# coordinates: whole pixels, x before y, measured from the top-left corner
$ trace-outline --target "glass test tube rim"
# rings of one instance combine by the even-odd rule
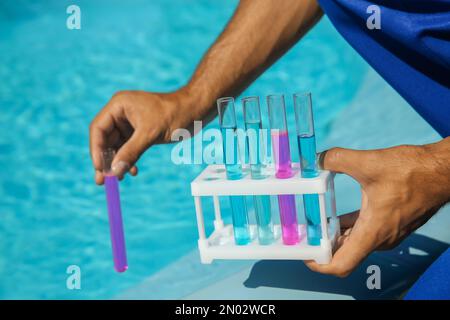
[[[248,134],[249,134],[248,130],[252,130],[247,126],[250,124],[259,124],[260,129],[262,130],[262,124],[261,107],[260,100],[259,96],[246,96],[241,99],[242,106],[243,110],[244,122],[244,129],[246,130],[247,138],[248,140],[249,138]],[[256,102],[258,119],[255,119],[254,121],[250,121],[248,120],[247,111],[248,109],[247,102],[252,101]],[[246,141],[247,152],[249,153],[249,158],[250,156],[250,149],[249,140]],[[260,145],[260,148],[264,148],[263,150],[265,150],[264,146],[265,145]],[[261,161],[261,165],[264,166],[264,161]],[[262,176],[257,179],[261,179],[265,177],[264,176]],[[251,160],[250,163],[251,165]]]
[[[296,125],[297,135],[301,137],[308,137],[315,136],[315,132],[314,117],[312,103],[312,94],[309,90],[305,92],[301,92],[295,93],[293,94],[294,110]],[[303,133],[299,131],[301,131],[298,124],[300,120],[300,116],[298,113],[297,109],[296,98],[307,98],[309,102],[309,112],[311,128],[311,133]]]
[[[237,123],[235,103],[235,99],[232,97],[221,97],[216,100],[216,103],[218,111],[219,119],[219,123],[220,129],[226,129],[226,135],[230,134],[230,129],[232,130],[234,135],[237,128]],[[223,121],[225,117],[225,112],[230,106],[232,109],[231,113],[232,115],[232,124],[224,126]],[[225,166],[226,164],[227,155],[226,150],[230,149],[225,146],[225,140],[222,132],[221,139],[222,137],[224,164]],[[240,152],[240,147],[239,140],[240,139],[236,140],[237,146],[236,145],[237,151],[237,155],[238,163],[242,164],[242,160]],[[241,178],[244,176],[242,171]],[[222,104],[225,103],[225,106]]]
[[[103,168],[102,170],[104,175],[107,176],[114,176],[113,172],[112,171],[112,163],[114,158],[116,154],[116,150],[113,148],[110,147],[105,149],[102,152],[102,160]]]
[[[237,127],[237,122],[235,108],[235,99],[232,97],[220,97],[222,98],[218,98],[216,102],[218,109],[219,120],[219,124],[220,128],[229,129],[236,129]],[[231,102],[231,105],[233,109],[232,116],[233,114],[233,120],[234,124],[230,126],[223,126],[224,112],[225,114],[224,110],[228,107],[228,103],[225,108],[224,106],[223,108],[221,107],[223,102]]]
[[[281,94],[270,94],[266,96],[266,101],[268,110],[269,120],[269,125],[271,130],[275,130],[284,131],[288,132],[288,128],[286,112],[285,94],[279,93]],[[273,98],[277,98],[280,99],[281,103],[279,107],[280,108],[282,108],[283,112],[283,128],[274,128],[272,124],[272,118],[274,117],[272,109],[273,107],[272,103],[268,102]]]
[[[247,113],[246,111],[248,110],[246,104],[247,101],[256,101],[257,105],[258,113],[258,121],[262,127],[262,122],[261,109],[260,100],[259,96],[248,96],[243,98],[242,97],[241,101],[243,108],[244,122],[245,124],[250,123],[256,123],[256,119],[254,122],[250,121],[248,121],[247,117]]]

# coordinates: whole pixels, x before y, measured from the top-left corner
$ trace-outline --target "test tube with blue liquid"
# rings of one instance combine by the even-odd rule
[[[113,173],[111,169],[111,165],[116,152],[112,149],[106,149],[103,153],[103,172],[105,180],[104,182],[106,194],[108,213],[110,228],[110,233],[113,255],[114,267],[117,272],[123,272],[127,270],[128,266],[127,262],[125,241],[123,227],[118,179]]]
[[[273,156],[276,172],[275,176],[279,179],[286,179],[294,176],[294,171],[292,170],[288,131],[286,117],[284,95],[271,95],[267,97],[269,113],[269,119],[271,130],[271,135],[273,151]],[[295,195],[278,195],[278,199],[283,243],[287,245],[293,245],[299,242],[298,224],[297,219],[295,199]]]
[[[297,136],[301,167],[301,174],[303,178],[313,178],[319,176],[319,171],[317,167],[316,154],[316,147],[313,116],[311,93],[305,93],[303,94],[293,94],[297,131]],[[320,241],[322,236],[321,230],[320,215],[319,198],[317,194],[304,194],[303,198],[305,214],[307,222],[307,239],[309,245],[320,245]]]
[[[259,98],[257,97],[247,97],[242,100],[247,141],[247,145],[249,157],[251,178],[256,180],[266,178],[263,171],[264,164],[263,163],[262,158],[265,153],[264,150],[264,143],[261,142],[262,136],[262,125]],[[258,240],[261,245],[266,245],[271,244],[274,240],[271,210],[270,196],[266,195],[255,195],[253,198],[254,206],[258,228]]]
[[[237,180],[243,177],[242,167],[239,158],[239,151],[238,138],[236,132],[237,126],[235,112],[234,99],[230,97],[217,99],[217,104],[219,116],[219,121],[221,129],[223,145],[223,155],[226,171],[227,179],[232,180]],[[232,212],[233,227],[235,243],[238,245],[245,245],[250,243],[251,239],[249,230],[248,215],[245,197],[243,196],[229,196],[230,204]]]

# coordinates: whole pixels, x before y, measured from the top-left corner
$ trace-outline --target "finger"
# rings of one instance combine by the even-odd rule
[[[335,172],[348,174],[360,182],[364,176],[361,170],[365,168],[365,164],[367,156],[369,151],[354,150],[342,148],[333,148],[322,152],[319,156],[319,166],[323,169],[333,171]]]
[[[138,174],[138,170],[137,166],[132,166],[132,167],[129,171],[129,172],[132,176],[136,176]]]
[[[358,210],[342,215],[339,216],[340,226],[343,229],[345,229],[353,227],[359,216],[359,210]]]
[[[132,169],[135,164],[142,154],[152,144],[156,137],[146,134],[144,134],[137,129],[130,138],[118,151],[113,161],[112,166],[112,170],[114,174],[120,178],[122,178],[125,173]]]
[[[121,109],[121,112],[117,114],[113,117],[114,119],[115,126],[118,130],[123,139],[124,140],[128,140],[131,136],[134,130],[127,118],[123,112],[123,109]]]
[[[377,247],[375,234],[371,231],[369,223],[365,221],[357,220],[355,225],[346,239],[341,242],[340,246],[335,253],[330,263],[326,265],[321,265],[313,261],[305,261],[305,264],[312,270],[321,273],[335,275],[339,277],[344,277],[348,275],[362,260],[366,258],[369,253]]]
[[[108,138],[108,134],[114,129],[114,122],[109,114],[105,113],[104,108],[99,115],[95,118],[90,127],[90,142],[89,140],[91,158],[93,162],[93,165],[96,170],[102,171],[103,167],[102,155],[102,151],[107,147]]]
[[[347,228],[349,229],[341,230],[341,235],[337,238],[336,242],[336,246],[334,251],[335,251],[343,245],[345,241],[347,241],[350,234],[351,234],[352,228]]]
[[[97,185],[102,185],[104,182],[104,176],[102,172],[97,170],[95,172],[95,181]]]
[[[97,127],[95,127],[91,129],[90,134],[90,150],[91,158],[93,163],[94,169],[98,171],[102,171],[103,169],[102,152],[106,147],[106,134],[102,130]]]

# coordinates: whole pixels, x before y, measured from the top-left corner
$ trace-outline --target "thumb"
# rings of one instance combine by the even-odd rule
[[[322,169],[328,170],[339,173],[344,173],[349,175],[359,181],[363,178],[362,170],[364,169],[365,165],[367,151],[356,150],[341,148],[332,148],[321,153],[319,157],[319,164]]]
[[[377,246],[377,237],[372,228],[371,222],[367,221],[357,220],[350,233],[341,235],[338,240],[338,247],[332,258],[331,262],[325,265],[321,265],[311,260],[304,262],[311,270],[322,273],[335,275],[341,277],[345,277],[361,263]]]
[[[122,178],[135,164],[143,153],[149,148],[152,143],[154,139],[143,133],[136,130],[125,144],[122,145],[114,158],[112,165],[112,171],[117,177]]]

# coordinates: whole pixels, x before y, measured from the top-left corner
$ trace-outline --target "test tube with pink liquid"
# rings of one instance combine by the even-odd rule
[[[288,131],[286,117],[284,95],[268,95],[267,101],[269,112],[269,119],[271,130],[271,138],[276,172],[275,175],[277,179],[286,179],[294,176],[294,171],[292,170]],[[283,243],[287,245],[296,245],[299,241],[298,224],[297,219],[295,199],[295,195],[278,195],[278,200]]]
[[[105,187],[109,220],[112,249],[113,255],[114,267],[117,272],[123,272],[127,270],[128,266],[127,262],[125,242],[121,210],[118,178],[113,173],[111,169],[111,165],[116,152],[112,149],[108,149],[103,152],[103,172],[105,180]]]

